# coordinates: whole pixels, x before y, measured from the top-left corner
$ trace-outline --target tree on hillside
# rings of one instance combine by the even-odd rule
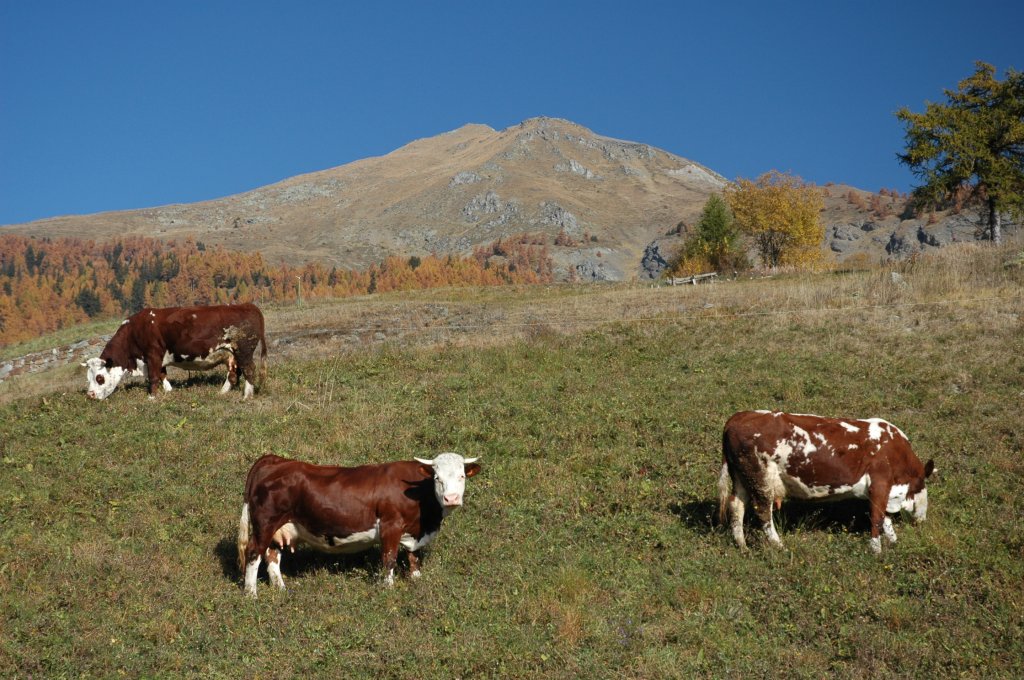
[[[793,175],[772,170],[754,180],[740,179],[726,187],[724,194],[740,230],[751,235],[757,246],[763,265],[772,268],[782,265],[790,265],[803,268],[819,265],[824,257],[821,248],[824,237],[824,227],[819,217],[823,206],[823,198],[821,190]]]
[[[978,61],[973,75],[959,82],[957,90],[945,90],[946,103],[927,102],[924,113],[913,113],[904,106],[895,115],[906,124],[906,151],[896,155],[923,183],[913,191],[914,203],[920,207],[932,207],[951,200],[966,189],[971,200],[986,208],[990,239],[997,244],[1001,239],[1001,214],[1007,212],[1017,215],[1024,214],[1024,73],[1007,68],[1005,80],[997,80],[993,65]]]
[[[709,270],[718,271],[744,269],[749,266],[744,252],[740,245],[740,233],[736,225],[731,211],[725,200],[719,194],[712,194],[706,202],[692,235],[687,238],[674,263],[667,269],[668,273],[681,275],[701,273]]]

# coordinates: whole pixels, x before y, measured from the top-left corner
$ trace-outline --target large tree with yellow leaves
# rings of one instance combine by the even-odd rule
[[[752,180],[742,178],[726,187],[724,194],[739,228],[750,235],[757,247],[763,266],[771,268],[788,265],[800,268],[813,268],[822,264],[824,257],[821,247],[824,237],[824,227],[819,217],[823,206],[823,196],[821,190],[793,175],[772,170]]]

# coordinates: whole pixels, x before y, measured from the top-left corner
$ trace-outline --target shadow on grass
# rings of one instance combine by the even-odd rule
[[[717,519],[718,504],[716,500],[691,498],[687,500],[671,502],[668,507],[669,512],[680,518],[684,525],[704,535],[712,534],[718,524]]]
[[[845,500],[832,502],[818,503],[794,500],[784,501],[781,510],[775,512],[776,527],[781,530],[798,528],[804,531],[821,531],[834,534],[843,533],[870,533],[870,525],[869,506],[866,500]]]
[[[836,534],[841,533],[870,533],[869,505],[863,500],[847,500],[824,503],[805,502],[796,500],[787,500],[774,514],[775,527],[782,533],[788,530],[819,531]],[[707,536],[720,529],[717,500],[693,498],[669,503],[668,511],[680,518],[685,526]],[[749,529],[761,526],[749,509],[745,517],[745,524]]]

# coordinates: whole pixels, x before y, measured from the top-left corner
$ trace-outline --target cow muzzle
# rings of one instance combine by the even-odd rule
[[[443,497],[443,503],[445,507],[457,507],[462,505],[463,503],[462,495],[455,493],[446,493]]]

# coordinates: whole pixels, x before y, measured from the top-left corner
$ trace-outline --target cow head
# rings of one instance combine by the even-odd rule
[[[99,357],[89,359],[80,365],[87,368],[88,387],[87,396],[93,399],[102,400],[109,396],[117,387],[128,371],[122,367],[114,366],[111,360],[104,361]]]
[[[440,454],[432,460],[418,458],[414,459],[421,464],[424,473],[433,477],[435,486],[435,492],[438,502],[446,511],[462,505],[466,478],[473,476],[480,471],[480,465],[475,462],[478,458],[464,458],[458,454],[449,452]]]

